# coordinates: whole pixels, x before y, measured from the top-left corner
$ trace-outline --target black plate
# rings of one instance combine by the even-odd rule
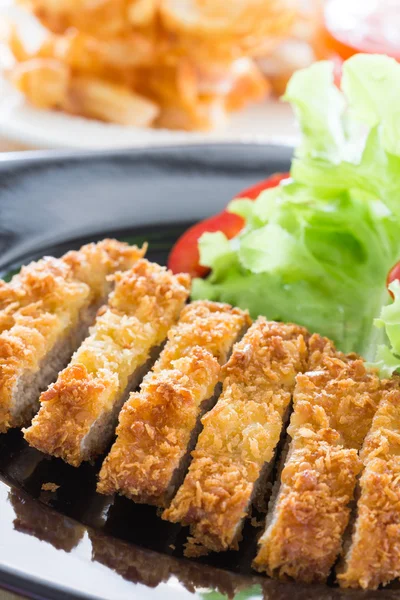
[[[26,445],[20,433],[14,430],[0,437],[0,586],[37,598],[73,598],[177,600],[193,597],[212,600],[225,597],[287,599],[375,598],[383,593],[344,592],[329,586],[301,586],[290,583],[280,583],[255,575],[249,566],[254,553],[254,535],[249,527],[247,544],[237,553],[227,553],[200,561],[189,561],[182,558],[182,545],[186,534],[180,527],[161,521],[153,508],[134,504],[122,498],[112,501],[95,493],[97,465],[75,469],[56,459],[50,459]],[[220,210],[236,192],[276,171],[289,170],[291,149],[277,146],[245,145],[211,145],[139,150],[119,153],[0,155],[0,273],[4,276],[30,260],[48,254],[57,256],[86,242],[111,236],[133,242],[150,241],[148,258],[164,263],[172,244],[188,224]],[[42,484],[50,481],[60,486],[55,493],[41,491]],[[396,590],[383,592],[384,597],[397,598]]]

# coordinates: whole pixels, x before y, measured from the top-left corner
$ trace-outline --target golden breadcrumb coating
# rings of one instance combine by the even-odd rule
[[[319,370],[324,361],[327,357],[334,358],[338,358],[345,362],[352,359],[356,359],[358,355],[352,354],[346,355],[336,349],[334,343],[326,337],[323,337],[318,334],[313,334],[309,339],[308,343],[309,355],[307,369],[307,371]]]
[[[42,361],[50,350],[70,331],[78,325],[82,311],[99,302],[108,288],[107,277],[117,269],[132,265],[146,251],[112,240],[105,240],[97,244],[90,244],[75,252],[70,252],[60,259],[49,257],[23,268],[8,284],[3,282],[0,287],[0,303],[7,311],[7,324],[0,318],[3,330],[0,336],[0,432],[5,431],[9,428],[23,425],[32,415],[32,408],[30,404],[20,410],[13,397],[19,379],[25,374],[38,372]],[[7,307],[7,298],[13,300]]]
[[[61,258],[72,270],[73,277],[78,280],[87,284],[90,288],[93,295],[104,298],[108,295],[110,288],[107,277],[112,274],[121,271],[125,271],[131,268],[139,259],[143,258],[147,250],[147,243],[141,248],[134,246],[130,246],[126,243],[113,239],[105,239],[97,243],[93,243],[85,245],[78,251],[70,251]]]
[[[174,361],[171,369],[149,374],[142,384],[140,393],[132,394],[121,413],[119,425],[117,430],[118,440],[114,445],[102,468],[98,490],[103,493],[111,493],[117,490],[134,499],[159,504],[167,493],[173,474],[185,452],[192,431],[196,424],[201,403],[212,395],[218,379],[220,367],[215,358],[207,350],[195,346],[191,355]]]
[[[350,512],[348,505],[352,498],[356,477],[362,468],[356,449],[345,449],[339,442],[339,435],[331,429],[325,427],[318,435],[309,429],[304,428],[292,442],[289,455],[281,475],[281,485],[275,509],[264,535],[261,537],[259,551],[254,563],[255,569],[280,577],[289,576],[302,582],[325,581],[340,549],[341,539],[349,518]]]
[[[360,481],[360,495],[357,505],[357,513],[350,545],[346,548],[345,555],[337,571],[339,583],[343,587],[361,587],[365,589],[377,589],[380,584],[384,585],[400,576],[400,389],[395,389],[384,394],[363,447],[361,455],[365,468]]]
[[[116,289],[110,296],[108,306],[101,310],[88,337],[73,356],[69,366],[59,375],[58,379],[41,397],[41,408],[29,429],[25,430],[25,439],[33,446],[44,452],[60,457],[75,467],[83,461],[93,457],[91,451],[88,457],[84,445],[85,437],[102,416],[110,414],[128,386],[130,378],[149,359],[151,350],[163,342],[171,325],[176,321],[189,294],[190,278],[186,274],[174,275],[165,268],[141,259],[128,272],[115,274]],[[109,439],[105,436],[106,440],[99,440],[99,446],[103,448]]]
[[[21,309],[32,304],[43,312],[53,312],[61,303],[63,307],[64,289],[67,296],[74,290],[78,296],[81,291],[82,296],[88,295],[89,290],[80,284],[71,277],[71,269],[63,260],[50,257],[47,257],[37,262],[33,262],[27,266],[22,267],[20,272],[12,278],[10,282],[0,281],[0,332],[11,328],[15,323],[14,315]]]
[[[302,416],[297,416],[295,410],[291,420],[291,434],[304,425],[312,427],[316,432],[326,418],[326,426],[339,432],[344,447],[360,449],[371,424],[382,395],[382,387],[379,379],[376,374],[367,370],[363,361],[358,359],[345,362],[339,357],[335,358],[325,357],[322,364],[321,369],[298,375],[294,398],[296,408],[297,403],[304,400],[311,402],[314,408],[321,411],[321,421],[317,418],[316,422],[302,423]]]
[[[191,352],[194,346],[205,347],[218,361],[221,365],[225,364],[232,347],[232,340],[236,339],[242,330],[250,326],[250,319],[247,313],[239,309],[226,304],[208,301],[195,301],[185,307],[181,314],[178,325],[169,332],[168,342],[154,367],[154,371],[170,368],[172,362]]]
[[[10,329],[3,331],[0,336],[0,432],[4,432],[10,427],[15,427],[23,425],[31,409],[29,405],[27,415],[24,410],[20,411],[15,405],[14,392],[20,378],[27,372],[35,372],[39,370],[41,361],[66,331],[74,326],[78,319],[80,311],[88,304],[90,295],[88,285],[72,280],[68,281],[62,276],[47,276],[45,287],[50,286],[51,291],[43,296],[47,299],[34,302],[18,310],[13,316],[13,324]]]
[[[223,374],[223,391],[215,407],[201,419],[204,427],[199,437],[188,474],[169,508],[163,513],[163,518],[191,526],[191,537],[185,555],[197,555],[201,549],[219,551],[237,547],[242,522],[248,512],[257,481],[264,465],[272,460],[282,429],[284,417],[290,403],[297,373],[305,369],[307,362],[306,331],[298,326],[269,322],[264,318],[259,318],[235,346]]]
[[[117,271],[128,269],[140,258],[145,254],[146,246],[141,249],[112,239],[106,239],[100,242],[88,244],[82,247],[77,251],[70,251],[59,259],[47,257],[22,267],[19,273],[13,276],[10,282],[0,281],[0,332],[11,328],[14,323],[13,315],[21,308],[34,303],[40,303],[40,308],[44,311],[54,312],[59,303],[63,301],[63,283],[74,281],[88,284],[91,297],[105,297],[110,289],[107,276]]]
[[[242,331],[249,323],[248,313],[221,304],[206,302],[195,302],[184,309],[177,326],[170,331],[167,343],[152,371],[143,381],[139,394],[132,394],[121,413],[116,440],[101,469],[98,491],[107,494],[119,492],[137,501],[166,506],[176,486],[175,478],[180,476],[188,450],[195,435],[198,421],[204,411],[204,402],[210,401],[219,378],[219,361],[224,362],[231,347]]]
[[[294,396],[294,408],[288,432],[292,440],[281,478],[281,485],[275,506],[271,507],[266,529],[260,540],[259,552],[254,563],[257,569],[278,576],[291,576],[298,581],[325,581],[341,549],[342,537],[349,520],[350,511],[348,506],[353,497],[357,476],[363,466],[357,453],[369,428],[382,395],[382,387],[377,376],[367,371],[362,360],[333,354],[332,347],[328,345],[319,354],[320,364],[312,357],[314,371],[298,375]]]

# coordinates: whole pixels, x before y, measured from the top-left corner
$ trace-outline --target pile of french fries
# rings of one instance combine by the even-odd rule
[[[15,65],[9,74],[10,80],[33,105],[121,125],[191,130],[207,130],[224,124],[230,111],[242,109],[248,102],[260,100],[270,91],[269,83],[256,65],[255,58],[271,52],[290,31],[296,18],[298,0],[19,0],[45,27],[48,33],[40,47],[33,54],[27,51],[23,41],[15,29],[10,32],[9,46],[15,58]]]

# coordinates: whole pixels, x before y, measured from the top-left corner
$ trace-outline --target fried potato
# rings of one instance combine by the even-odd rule
[[[277,44],[277,40],[289,30],[295,13],[292,6],[297,0],[239,0],[234,3],[225,3],[220,0],[104,0],[20,0],[50,31],[35,54],[29,53],[15,30],[10,35],[9,45],[17,63],[9,78],[32,104],[41,108],[62,110],[70,114],[125,125],[190,130],[206,130],[226,125],[229,112],[243,108],[250,102],[262,100],[269,92],[270,86],[251,57]]]
[[[49,36],[42,45],[38,53],[39,56],[56,58],[74,69],[92,74],[110,77],[110,68],[115,69],[120,72],[124,70],[142,66],[150,65],[154,62],[155,48],[151,40],[139,33],[133,33],[123,38],[113,38],[106,41],[95,38],[76,30],[70,30],[63,36]]]
[[[11,74],[11,80],[15,87],[21,91],[35,107],[51,109],[60,109],[68,113],[124,125],[142,127],[150,126],[159,113],[159,109],[155,103],[136,93],[127,87],[117,83],[109,82],[99,78],[82,75],[73,75],[68,67],[59,60],[41,58],[43,59],[32,59],[17,65]]]
[[[124,86],[107,82],[103,80],[84,76],[76,76],[71,79],[68,98],[63,103],[63,109],[67,112],[118,124],[131,126],[144,127],[150,126],[158,114],[158,108],[156,104],[135,93]]]
[[[231,3],[224,0],[160,0],[160,12],[163,23],[167,30],[179,36],[181,45],[188,51],[190,46],[194,49],[207,45],[214,57],[224,51],[227,55],[236,56],[264,52],[266,43],[274,45],[289,32],[297,13],[297,2],[293,0],[237,0]],[[235,55],[230,53],[236,51]]]
[[[292,0],[283,1],[279,0],[237,0],[233,2],[226,2],[226,0],[160,0],[160,10],[163,21],[173,30],[196,33],[200,33],[204,35],[218,35],[229,36],[229,34],[237,34],[243,36],[255,36],[260,28],[267,29],[275,29],[273,18],[285,12],[285,8],[290,8],[291,15],[296,3]]]
[[[222,0],[208,0],[201,2],[197,0],[102,0],[98,2],[70,0],[20,0],[32,11],[45,27],[54,33],[62,34],[72,27],[100,39],[109,39],[114,36],[123,37],[136,31],[147,35],[152,34],[157,44],[165,42],[170,48],[169,52],[178,58],[184,55],[203,62],[213,62],[218,58],[222,60],[230,60],[250,54],[264,55],[290,32],[297,13],[297,0],[240,0],[233,3],[227,3]]]
[[[27,6],[45,27],[55,33],[64,33],[69,27],[74,27],[87,33],[102,37],[107,37],[119,34],[131,28],[127,16],[127,9],[129,5],[128,0],[99,0],[94,2],[90,0],[20,0],[21,4]]]
[[[67,66],[59,61],[52,59],[37,59],[32,59],[17,65],[11,74],[11,80],[15,87],[24,94],[33,105],[42,108],[52,109],[62,107],[68,92],[70,80],[70,72]]]
[[[128,5],[127,10],[128,21],[131,25],[135,27],[139,26],[140,27],[148,25],[155,19],[157,12],[158,4],[158,0],[131,0]]]

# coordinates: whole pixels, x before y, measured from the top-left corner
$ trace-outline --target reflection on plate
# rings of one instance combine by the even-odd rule
[[[67,553],[80,553],[80,543],[88,545],[92,563],[97,563],[114,572],[128,582],[152,589],[169,582],[172,586],[176,580],[189,592],[202,600],[222,600],[226,598],[240,600],[309,600],[346,600],[360,595],[335,589],[328,590],[323,586],[299,586],[293,583],[283,583],[257,576],[245,576],[195,561],[183,560],[167,554],[157,553],[117,538],[111,535],[112,528],[107,517],[101,528],[86,527],[72,519],[61,514],[49,506],[50,499],[36,499],[19,487],[12,487],[7,496],[14,513],[13,525],[15,530],[33,537]],[[376,600],[376,592],[362,593],[363,600]],[[385,592],[384,598],[396,599],[396,590]]]

